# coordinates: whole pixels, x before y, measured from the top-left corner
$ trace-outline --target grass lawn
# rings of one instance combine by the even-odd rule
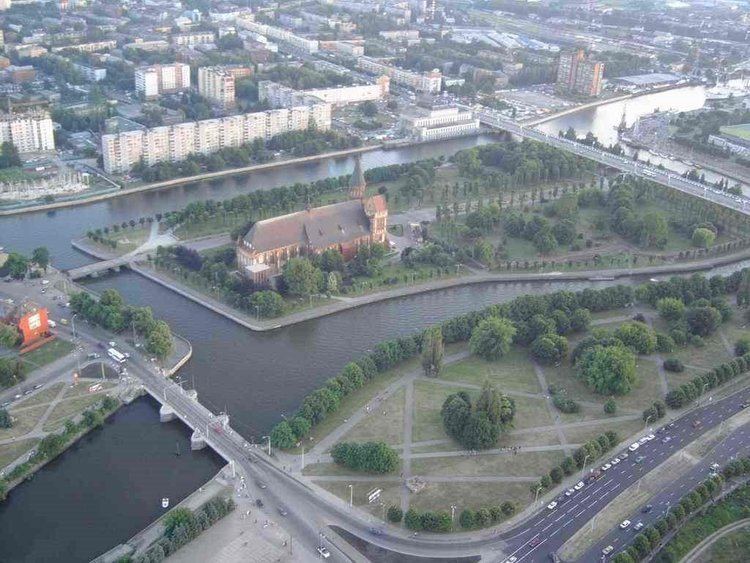
[[[605,414],[602,406],[595,406],[586,404],[588,405],[580,405],[580,411],[577,413],[559,413],[560,418],[563,423],[571,423],[575,422],[610,418],[612,415]]]
[[[496,447],[519,446],[531,446],[554,445],[559,445],[558,433],[554,430],[540,430],[536,431],[517,432],[513,431],[501,434]]]
[[[458,475],[469,476],[523,476],[534,477],[548,472],[551,468],[560,463],[565,456],[562,450],[546,452],[525,452],[514,455],[510,453],[478,455],[474,456],[455,456],[451,457],[412,459],[412,474],[417,475],[448,476]]]
[[[3,440],[15,437],[17,438],[23,436],[32,430],[42,416],[47,411],[48,405],[39,405],[18,411],[12,409],[9,411],[13,419],[13,427],[9,429],[0,429],[0,440]]]
[[[569,443],[583,444],[588,441],[595,438],[604,433],[611,430],[617,432],[621,440],[631,435],[643,430],[644,425],[639,416],[630,421],[619,421],[615,422],[602,420],[601,423],[594,426],[588,426],[573,428],[565,428],[564,433]]]
[[[74,344],[61,338],[58,338],[37,349],[21,356],[24,372],[27,374],[33,370],[48,364],[65,356],[74,350]]]
[[[91,385],[102,384],[102,389],[93,394],[95,396],[104,394],[108,390],[117,386],[117,383],[113,382],[103,382],[100,380],[79,380],[79,383],[75,386],[69,386],[64,396],[65,400],[77,397],[91,396],[92,394],[89,390]]]
[[[375,441],[382,441],[393,445],[403,443],[403,435],[405,391],[402,387],[384,402],[379,404],[372,409],[372,413],[346,434],[342,441],[356,441],[360,442]]]
[[[490,362],[474,356],[447,366],[442,371],[440,379],[481,386],[487,380],[494,384],[500,391],[507,390],[537,393],[541,392],[533,367],[528,360],[526,348],[515,347],[510,350],[509,354],[498,361]]]
[[[516,411],[513,422],[513,429],[517,430],[552,425],[554,422],[551,417],[547,408],[546,401],[543,397],[538,398],[520,397],[516,396],[512,398],[515,401]]]
[[[63,424],[65,420],[81,413],[89,407],[103,400],[105,394],[91,394],[87,396],[78,397],[66,399],[58,403],[50,414],[47,420],[43,426],[43,431],[50,432],[57,430]]]
[[[35,447],[40,440],[38,439],[28,439],[0,446],[0,468],[3,468],[17,459],[22,455]]]
[[[14,410],[19,410],[27,407],[31,407],[43,404],[47,404],[55,398],[64,384],[62,383],[56,383],[46,388],[41,390],[27,399],[17,403],[14,407]]]
[[[414,419],[412,439],[414,442],[449,438],[444,430],[440,411],[445,400],[449,395],[459,392],[461,388],[443,385],[429,381],[416,381],[414,387]],[[473,396],[477,394],[477,390],[463,389]]]
[[[418,510],[446,510],[450,512],[450,505],[456,505],[456,521],[461,511],[467,508],[476,509],[487,507],[497,506],[506,501],[514,502],[520,508],[532,501],[527,483],[480,483],[443,482],[439,483],[430,483],[419,493],[410,495],[410,506]]]
[[[377,476],[381,474],[378,474],[355,471],[346,467],[337,464],[332,462],[321,462],[323,463],[307,464],[302,474],[313,476],[345,476],[350,475],[362,477]],[[401,470],[399,465],[395,470],[387,475],[392,476],[398,476]]]
[[[719,334],[717,333],[705,338],[703,347],[698,347],[690,345],[675,350],[672,356],[681,360],[684,364],[704,367],[710,369],[733,358],[727,350]],[[730,338],[730,343],[734,343]]]
[[[670,372],[665,370],[669,389],[672,390],[678,387],[682,384],[692,380],[695,377],[704,373],[704,370],[692,368],[685,368],[684,372],[678,373]]]
[[[744,317],[744,311],[735,311],[735,313],[731,319],[723,324],[720,329],[725,335],[730,344],[733,346],[740,337],[745,336],[750,336],[750,323],[747,322]]]
[[[372,381],[349,395],[341,401],[339,409],[313,428],[305,444],[307,450],[313,447],[320,438],[324,437],[346,421],[353,413],[362,408],[375,396],[392,382],[407,374],[419,368],[419,359],[412,359],[397,368],[379,375]],[[298,449],[292,449],[289,453],[299,453]]]
[[[383,509],[380,503],[382,502],[386,508],[392,505],[400,506],[400,495],[402,486],[400,483],[385,481],[380,482],[374,480],[371,482],[362,482],[352,483],[353,487],[353,504],[357,506],[380,519],[382,519],[383,513]],[[348,503],[350,499],[351,493],[347,481],[336,481],[332,482],[322,481],[318,481],[314,483],[324,489],[330,492]],[[379,487],[382,491],[379,500],[372,504],[368,504],[368,500],[367,496],[369,492]]]
[[[724,536],[719,538],[695,560],[698,563],[733,563],[747,559],[748,553],[750,553],[750,523],[743,528],[733,531]]]

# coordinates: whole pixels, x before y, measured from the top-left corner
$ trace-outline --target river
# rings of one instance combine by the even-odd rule
[[[283,413],[292,414],[303,396],[381,340],[410,333],[454,315],[523,294],[605,285],[609,282],[487,284],[452,289],[378,303],[271,332],[253,333],[129,271],[89,282],[94,289],[116,288],[132,303],[146,305],[194,344],[193,358],[178,374],[198,389],[199,399],[216,412],[228,411],[233,428],[248,438],[259,438]],[[174,457],[175,432],[184,440],[188,430],[177,423],[159,426],[153,402],[143,401],[120,411],[102,431],[97,431],[30,481],[12,492],[8,501],[0,506],[0,561],[43,560],[77,542],[69,561],[84,560],[124,540],[149,523],[159,512],[154,505],[163,495],[178,500],[205,481],[218,465],[215,459],[202,459],[202,454]],[[0,219],[0,246],[29,253],[36,246],[47,245],[55,265],[65,269],[90,261],[72,249],[68,242],[88,229],[182,207],[189,202],[210,198],[221,199],[259,189],[350,173],[354,160],[346,158],[250,174],[241,177],[128,196],[48,213],[34,213]],[[482,136],[388,151],[368,152],[363,159],[366,167],[417,160],[491,141],[491,137]],[[623,110],[599,108],[545,124],[553,132],[572,124],[581,134],[590,129],[601,137],[619,123]],[[685,104],[696,104],[694,88],[668,92],[669,100],[687,96]],[[639,103],[646,113],[659,104],[645,96]],[[53,518],[49,503],[51,498],[57,502]],[[35,524],[22,525],[35,517]]]

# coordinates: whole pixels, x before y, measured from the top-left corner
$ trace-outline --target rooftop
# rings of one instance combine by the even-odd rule
[[[745,140],[750,142],[750,122],[745,124],[740,124],[732,126],[724,126],[720,128],[721,133],[725,135],[731,136]]]

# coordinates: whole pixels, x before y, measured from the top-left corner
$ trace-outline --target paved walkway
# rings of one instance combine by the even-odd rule
[[[537,362],[532,360],[532,362],[536,376],[545,399],[546,406],[550,416],[554,423],[554,428],[560,443],[563,447],[566,456],[572,455],[572,450],[568,443],[562,427],[562,422],[559,411],[554,405],[551,394],[548,393],[549,386],[542,368]]]
[[[414,411],[414,378],[407,383],[405,390],[405,401],[403,427],[403,449],[401,457],[402,459],[402,479],[405,481],[412,477],[411,467],[412,453],[411,448],[413,431]],[[401,489],[401,509],[405,512],[409,509],[410,491],[405,485]]]

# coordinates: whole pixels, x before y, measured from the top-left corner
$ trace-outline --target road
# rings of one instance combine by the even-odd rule
[[[528,127],[508,118],[493,109],[480,106],[476,108],[468,108],[476,111],[481,123],[526,138],[551,145],[559,149],[571,152],[577,155],[669,187],[688,194],[738,211],[746,215],[750,214],[750,199],[744,196],[736,195],[719,190],[711,186],[687,179],[667,169],[662,169],[622,156],[617,155],[567,139],[542,132],[532,127]]]
[[[239,475],[244,476],[248,492],[263,500],[267,513],[287,529],[296,540],[295,547],[312,556],[327,526],[336,525],[383,548],[412,555],[439,557],[453,557],[482,554],[489,561],[499,561],[511,554],[520,562],[544,561],[580,528],[588,524],[607,503],[679,449],[702,435],[739,410],[741,402],[750,401],[750,387],[722,400],[711,401],[673,421],[672,426],[638,448],[637,455],[644,456],[641,463],[635,464],[633,454],[599,479],[582,487],[553,510],[543,508],[508,531],[500,534],[487,530],[451,535],[420,534],[415,537],[406,530],[385,525],[331,495],[321,495],[296,478],[274,458],[270,458],[229,428],[222,428],[215,414],[185,393],[176,383],[163,377],[155,366],[121,338],[115,338],[121,351],[130,353],[129,374],[138,378],[153,396],[168,402],[182,420],[205,433],[207,443],[228,460],[234,460]],[[727,447],[717,448],[711,460],[721,464],[750,444],[748,433],[741,432],[727,441]],[[85,347],[109,338],[100,330],[80,322],[77,327],[78,337]],[[699,477],[691,472],[690,476],[679,480],[666,491],[678,499],[680,489]],[[35,294],[30,297],[42,304],[51,297],[39,294],[39,286],[15,284],[22,291]],[[331,553],[331,561],[349,560],[324,538]],[[282,517],[278,512],[279,505],[288,506],[288,514]],[[669,444],[662,443],[661,436],[671,436]],[[382,533],[375,535],[370,531],[376,526]],[[0,292],[4,293],[7,286],[0,286]],[[693,426],[696,420],[701,420],[700,426]],[[73,327],[60,327],[65,332]]]

